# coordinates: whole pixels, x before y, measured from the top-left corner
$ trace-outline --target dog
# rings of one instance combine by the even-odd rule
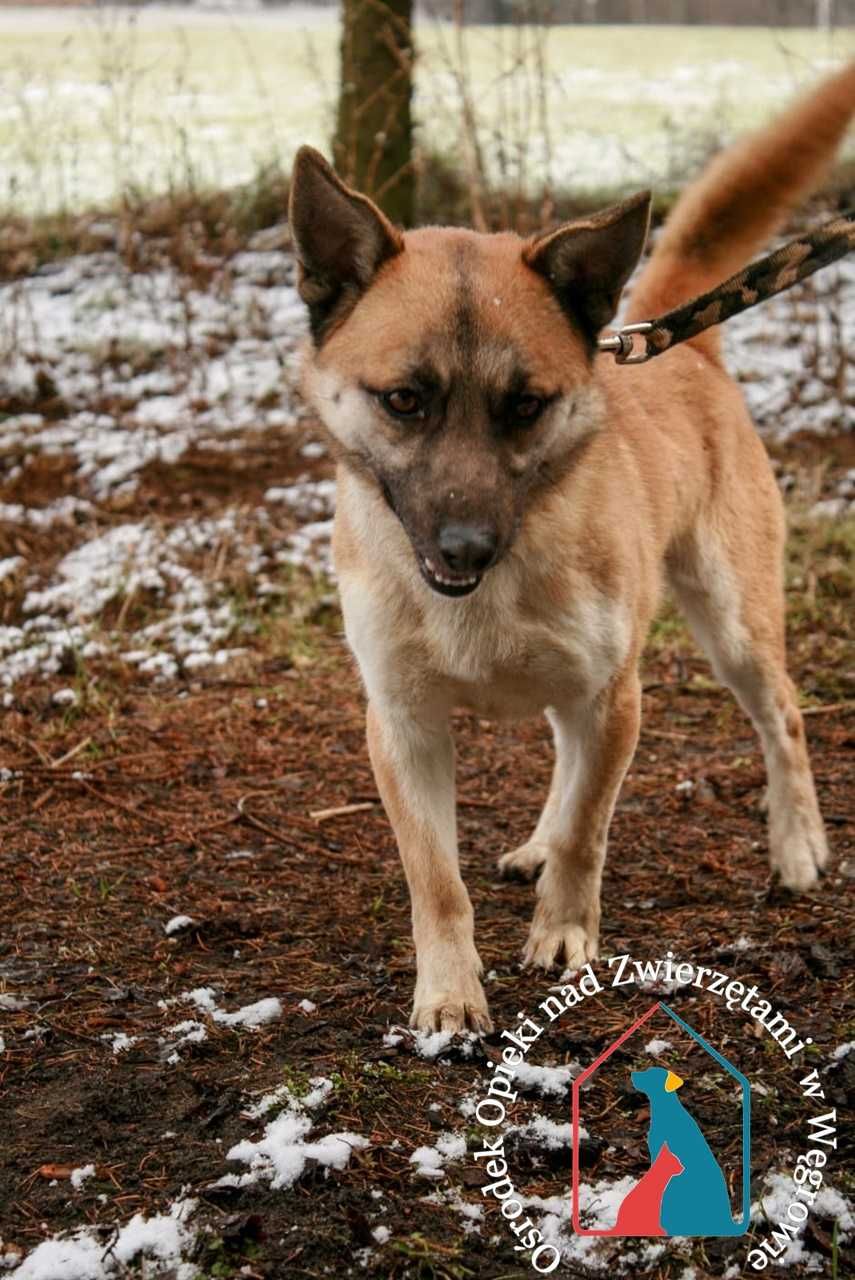
[[[660,1220],[664,1232],[670,1235],[702,1236],[707,1235],[719,1236],[739,1233],[741,1229],[734,1221],[727,1187],[721,1168],[696,1120],[683,1105],[676,1092],[685,1082],[675,1073],[660,1066],[630,1073],[634,1087],[647,1096],[650,1102],[650,1122],[647,1141],[651,1165],[655,1166],[664,1150],[683,1167],[678,1175],[665,1182],[660,1204]]]
[[[499,861],[501,872],[539,878],[524,964],[577,969],[597,957],[601,882],[610,819],[640,732],[639,656],[667,580],[722,682],[730,687],[759,732],[768,771],[770,866],[791,890],[809,890],[828,857],[796,694],[786,671],[782,566],[785,523],[778,487],[739,390],[723,369],[717,331],[708,330],[650,364],[619,368],[595,346],[642,254],[648,230],[650,193],[529,238],[434,226],[402,233],[368,198],[344,186],[320,154],[306,146],[296,154],[288,214],[311,335],[303,370],[303,392],[327,428],[337,459],[337,502],[333,546],[346,634],[367,691],[367,742],[376,782],[396,836],[411,896],[417,974],[411,1024],[423,1030],[491,1030],[473,927],[473,909],[458,866],[451,712],[461,706],[489,718],[547,713],[557,752],[548,798],[531,840]],[[825,174],[855,106],[854,63],[830,78],[766,130],[721,155],[677,203],[633,292],[626,321],[651,318],[717,284],[746,263]]]

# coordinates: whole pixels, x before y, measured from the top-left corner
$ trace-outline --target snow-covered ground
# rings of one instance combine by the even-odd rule
[[[0,500],[1,525],[16,533],[10,554],[0,559],[0,588],[21,598],[16,618],[0,629],[0,684],[8,691],[31,674],[49,674],[111,658],[155,680],[221,666],[242,654],[250,626],[236,598],[235,581],[258,602],[282,592],[284,576],[296,569],[327,575],[335,486],[316,474],[326,449],[313,434],[296,390],[298,350],[305,333],[304,313],[294,285],[294,262],[287,250],[254,250],[240,253],[217,269],[204,289],[167,266],[150,273],[129,273],[113,251],[76,257],[0,288],[0,400],[19,407],[0,422],[0,446],[6,485],[18,485],[16,502]],[[855,263],[831,267],[814,281],[728,323],[724,333],[730,366],[739,376],[760,430],[773,439],[798,431],[837,432],[855,417],[854,389],[839,376],[840,352],[855,345]],[[212,514],[123,516],[152,464],[163,467],[167,489],[189,450],[222,455],[225,465],[254,441],[291,445],[297,474],[271,475],[257,502],[225,502]],[[72,491],[52,500],[26,499],[27,477],[46,464],[67,468]],[[833,516],[852,507],[855,477],[847,476],[822,511]],[[139,626],[126,623],[129,607],[144,600],[148,607]],[[61,554],[45,555],[44,545],[61,547]]]
[[[321,9],[299,5],[214,12],[182,6],[45,10],[0,8],[0,202],[28,212],[108,206],[124,187],[159,192],[191,185],[221,187],[250,180],[269,162],[287,166],[300,142],[328,149],[335,113],[340,35],[337,6]],[[462,155],[461,83],[478,109],[481,151],[491,178],[530,189],[545,181],[579,190],[669,184],[683,177],[709,145],[766,119],[804,85],[855,51],[853,32],[676,27],[470,27],[464,33],[461,52],[452,28],[423,15],[418,21],[414,112],[421,146],[446,158]]]
[[[14,1253],[3,1254],[0,1236],[0,1270],[11,1280],[105,1280],[126,1275],[169,1276],[176,1280],[200,1280],[200,1269],[191,1259],[199,1228],[190,1221],[198,1206],[195,1199],[184,1196],[164,1212],[147,1218],[139,1213],[124,1224],[119,1223],[108,1236],[99,1228],[82,1227],[74,1232],[48,1238],[22,1259]],[[343,1170],[354,1151],[370,1146],[367,1138],[349,1131],[319,1136],[314,1133],[317,1117],[333,1088],[331,1080],[318,1077],[303,1097],[284,1087],[257,1102],[245,1114],[248,1121],[255,1121],[275,1108],[278,1114],[266,1123],[259,1139],[245,1139],[228,1150],[225,1159],[249,1166],[244,1174],[225,1173],[213,1186],[246,1187],[264,1179],[275,1190],[287,1191],[296,1183],[309,1162],[328,1170]],[[69,1180],[75,1192],[98,1171],[92,1165],[73,1170]]]
[[[0,1271],[11,1280],[109,1280],[131,1274],[198,1280],[199,1268],[191,1261],[206,1233],[217,1229],[192,1188],[183,1188],[180,1198],[149,1218],[141,1214],[109,1226],[87,1226],[46,1239],[27,1255],[4,1251],[0,1236]],[[345,1130],[330,1132],[325,1115],[336,1099],[336,1079],[318,1075],[298,1089],[283,1083],[268,1093],[248,1096],[241,1114],[248,1134],[223,1152],[225,1170],[213,1175],[208,1189],[263,1187],[288,1196],[309,1167],[322,1169],[327,1178],[348,1167],[356,1152],[369,1151],[378,1139]],[[483,1235],[486,1249],[500,1239],[490,1232],[503,1229],[494,1204],[459,1175],[474,1166],[473,1112],[476,1100],[483,1096],[484,1080],[474,1074],[471,1091],[451,1111],[446,1098],[430,1107],[447,1122],[432,1142],[405,1150],[400,1139],[392,1139],[388,1148],[406,1155],[414,1196],[456,1210],[463,1234]],[[572,1225],[570,1188],[560,1173],[561,1185],[552,1196],[516,1191],[524,1210],[567,1265],[584,1268],[585,1274],[631,1276],[668,1260],[686,1263],[679,1280],[695,1280],[699,1274],[691,1264],[694,1242],[687,1239],[626,1241],[575,1235]],[[511,1178],[520,1143],[537,1162],[554,1165],[555,1153],[569,1150],[571,1128],[567,1115],[569,1084],[581,1067],[577,1064],[529,1064],[538,1077],[530,1088],[519,1080],[526,1100],[516,1123],[506,1125],[503,1132]],[[583,1179],[579,1189],[580,1215],[588,1230],[611,1226],[634,1177]],[[175,1007],[191,1004],[218,1024],[251,1033],[264,1021],[255,1011],[277,1001],[260,1001],[226,1015],[214,990],[200,987],[158,1005],[167,1021]],[[765,1174],[750,1216],[760,1230],[782,1217],[793,1196],[792,1153],[782,1148],[781,1167]],[[855,1231],[851,1204],[831,1185],[823,1185],[810,1212],[822,1221],[836,1221],[841,1248]],[[423,1062],[426,1055],[442,1070],[442,1053],[451,1046],[426,1045],[426,1038],[393,1026],[382,1042]],[[826,1262],[802,1232],[797,1232],[779,1266],[798,1264],[819,1275]],[[375,1245],[383,1247],[394,1235],[383,1219],[391,1216],[382,1191],[373,1190],[365,1209]],[[99,1165],[82,1161],[68,1174],[72,1196],[99,1182]],[[742,1260],[728,1264],[722,1275],[731,1280],[741,1273]],[[367,1265],[375,1251],[370,1245],[356,1256]],[[838,1061],[851,1046],[841,1045],[830,1060]]]

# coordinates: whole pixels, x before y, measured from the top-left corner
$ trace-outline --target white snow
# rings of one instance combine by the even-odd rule
[[[429,1060],[434,1060],[442,1053],[449,1048],[454,1038],[454,1033],[450,1031],[441,1031],[433,1032],[419,1031],[414,1034],[414,1048],[419,1057]]]
[[[573,1078],[582,1069],[578,1063],[554,1066],[536,1064],[523,1061],[513,1067],[513,1082],[524,1090],[533,1090],[544,1096],[565,1097]]]
[[[413,1048],[418,1057],[431,1061],[435,1060],[454,1044],[455,1050],[466,1059],[473,1056],[479,1040],[478,1036],[471,1032],[438,1031],[434,1032],[418,1031],[412,1032],[407,1029],[393,1027],[388,1034],[390,1038],[384,1037],[384,1044],[392,1045],[399,1042],[390,1037],[401,1033],[404,1040],[411,1038]]]
[[[72,660],[94,670],[101,659],[120,659],[139,676],[162,681],[220,668],[242,657],[242,617],[229,580],[243,574],[255,602],[283,593],[283,565],[331,576],[330,540],[335,497],[333,480],[271,475],[261,506],[227,505],[216,516],[117,518],[108,504],[133,493],[149,464],[175,465],[191,448],[227,452],[243,449],[249,432],[293,438],[307,461],[325,454],[318,441],[298,444],[305,412],[297,394],[297,350],[306,332],[304,309],[294,285],[294,260],[287,251],[259,248],[213,265],[210,287],[199,287],[168,265],[149,272],[129,273],[115,252],[92,253],[47,265],[28,278],[0,285],[0,391],[25,401],[36,396],[36,373],[47,369],[67,412],[57,420],[29,410],[0,421],[0,450],[20,471],[44,457],[60,458],[71,469],[75,491],[38,507],[21,501],[0,503],[0,521],[32,531],[61,531],[65,553],[44,567],[34,550],[0,559],[0,580],[24,592],[20,615],[0,628],[0,684],[8,690],[29,676],[54,676]],[[729,364],[739,376],[762,432],[781,437],[806,427],[820,432],[838,428],[851,411],[835,388],[835,313],[848,326],[855,298],[855,263],[841,263],[824,273],[822,289],[795,290],[729,322],[724,331]],[[826,516],[855,507],[855,477],[849,472],[815,510]],[[105,609],[121,617],[125,602],[147,606],[142,624],[104,622]],[[688,779],[677,790],[692,790]]]
[[[101,1038],[111,1044],[113,1054],[117,1055],[128,1050],[139,1041],[139,1037],[122,1032],[104,1034]]]
[[[317,1005],[307,998],[303,998],[299,1003],[298,1007],[304,1012],[308,1014],[314,1013],[317,1009]]]
[[[145,273],[129,273],[114,253],[81,255],[0,287],[0,392],[25,400],[35,393],[37,372],[47,368],[67,411],[58,421],[31,412],[9,415],[0,424],[0,449],[20,470],[44,455],[65,458],[74,470],[77,492],[40,507],[0,502],[0,521],[42,530],[61,526],[76,541],[44,580],[35,579],[27,553],[0,560],[0,579],[22,577],[27,587],[20,620],[0,629],[0,683],[10,687],[28,675],[56,673],[68,651],[90,660],[109,653],[121,656],[142,675],[162,679],[226,663],[242,651],[225,643],[240,625],[217,567],[250,574],[258,598],[279,591],[279,564],[298,564],[315,573],[329,567],[330,519],[334,502],[332,481],[301,476],[282,488],[285,500],[255,508],[226,508],[215,520],[202,517],[173,522],[156,517],[104,525],[98,504],[133,491],[149,463],[175,464],[192,445],[212,451],[243,449],[246,432],[294,434],[303,411],[297,402],[295,352],[305,333],[304,308],[293,285],[294,260],[283,252],[244,253],[224,262],[208,289],[193,288],[172,266]],[[98,623],[107,604],[116,600],[145,599],[159,617],[135,631],[105,632]],[[113,406],[108,414],[92,408],[95,401]]]
[[[788,1207],[796,1198],[796,1187],[791,1173],[772,1171],[765,1176],[759,1199],[751,1205],[751,1222],[767,1223],[773,1230],[781,1220],[789,1221],[786,1216]],[[836,1220],[840,1243],[846,1243],[855,1229],[855,1215],[852,1204],[825,1182],[818,1190],[810,1208],[811,1215]],[[811,1263],[822,1260],[808,1250],[801,1233],[790,1240],[784,1253],[775,1261],[778,1266],[791,1266],[799,1263],[806,1264],[808,1270],[818,1269]]]
[[[4,578],[9,577],[16,573],[19,567],[24,565],[25,562],[23,557],[21,555],[0,559],[0,583]],[[2,518],[2,508],[0,508],[0,518]]]
[[[10,1273],[9,1280],[106,1280],[124,1273],[124,1268],[134,1262],[145,1259],[148,1275],[153,1276],[168,1273],[177,1280],[192,1280],[198,1271],[195,1265],[184,1260],[190,1251],[195,1234],[186,1223],[196,1206],[195,1200],[182,1200],[173,1204],[167,1213],[146,1219],[139,1213],[123,1226],[119,1227],[109,1249],[105,1248],[105,1241],[88,1228],[82,1228],[70,1235],[44,1240]]]
[[[31,1001],[25,997],[18,997],[8,993],[0,993],[0,1009],[11,1012],[22,1011],[29,1007]]]
[[[687,961],[689,976],[684,979],[673,978],[669,979],[664,977],[645,978],[637,983],[638,988],[646,993],[661,994],[669,994],[675,991],[691,985],[694,981],[695,970]]]
[[[666,1050],[672,1047],[671,1041],[663,1039],[653,1038],[644,1046],[645,1052],[649,1053],[653,1056],[658,1057]]]
[[[410,1163],[416,1166],[415,1175],[431,1179],[439,1179],[445,1177],[445,1163],[461,1159],[466,1155],[467,1145],[465,1135],[450,1133],[441,1134],[433,1146],[420,1146],[410,1155]]]
[[[289,507],[306,523],[313,519],[321,518],[328,519],[335,513],[335,483],[332,479],[313,483],[304,482],[282,487],[269,487],[264,495],[265,502],[283,504]]]
[[[207,1039],[208,1035],[206,1027],[200,1022],[193,1020],[185,1020],[168,1028],[170,1038],[177,1036],[177,1040],[173,1041],[174,1047],[187,1043],[200,1043]]]
[[[193,918],[187,915],[180,914],[173,917],[164,925],[164,933],[169,936],[180,931],[193,923]]]
[[[275,1107],[285,1106],[290,1109],[314,1110],[324,1102],[333,1090],[332,1082],[324,1077],[315,1077],[310,1082],[310,1092],[299,1098],[288,1085],[284,1084],[277,1087],[273,1092],[263,1095],[259,1101],[249,1106],[242,1113],[247,1119],[258,1119]]]
[[[287,1100],[287,1108],[266,1125],[263,1135],[257,1140],[246,1139],[234,1145],[227,1153],[227,1159],[248,1164],[248,1171],[243,1174],[225,1174],[215,1186],[246,1186],[262,1180],[269,1181],[273,1189],[288,1189],[299,1179],[310,1160],[326,1167],[341,1170],[348,1164],[353,1150],[369,1146],[368,1138],[346,1131],[331,1134],[309,1140],[315,1119],[307,1113],[326,1097],[332,1088],[331,1081],[319,1078],[306,1098],[298,1099],[289,1093],[281,1095]]]
[[[268,997],[229,1013],[219,1008],[216,1002],[214,988],[204,987],[183,992],[178,999],[191,1003],[204,1012],[209,1014],[215,1022],[228,1026],[243,1026],[254,1029],[279,1019],[283,1012],[282,1004],[278,998]]]
[[[526,1197],[523,1202],[528,1211],[540,1209],[544,1212],[536,1221],[545,1241],[560,1250],[564,1263],[583,1263],[596,1271],[606,1265],[599,1255],[604,1252],[609,1257],[613,1251],[595,1238],[578,1236],[573,1232],[571,1223],[572,1203],[569,1194],[565,1196],[539,1197]],[[582,1182],[579,1189],[580,1216],[585,1226],[592,1229],[603,1228],[614,1224],[620,1204],[636,1180],[627,1176],[613,1182],[602,1180],[594,1184]]]
[[[70,1182],[73,1189],[77,1191],[81,1190],[86,1181],[95,1175],[96,1170],[94,1164],[89,1164],[73,1169],[70,1175]]]
[[[506,1134],[517,1133],[529,1143],[547,1150],[570,1150],[572,1141],[572,1121],[560,1122],[536,1113],[532,1119],[521,1125],[510,1125],[505,1128]],[[580,1137],[584,1138],[588,1137],[588,1132],[580,1126]]]

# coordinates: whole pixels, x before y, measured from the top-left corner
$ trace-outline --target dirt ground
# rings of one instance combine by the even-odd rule
[[[154,684],[107,662],[70,708],[51,701],[75,670],[23,682],[0,722],[4,832],[0,857],[0,989],[4,1053],[0,1058],[0,1254],[10,1268],[46,1238],[90,1223],[109,1254],[113,1225],[192,1197],[194,1239],[176,1276],[276,1278],[333,1275],[495,1277],[529,1274],[471,1156],[478,1130],[459,1107],[478,1090],[519,1010],[533,1010],[556,978],[522,971],[518,962],[533,903],[532,886],[498,881],[495,857],[528,837],[548,783],[551,754],[544,724],[491,724],[466,715],[457,719],[461,862],[472,897],[496,1033],[482,1045],[452,1044],[434,1058],[421,1057],[411,1036],[387,1032],[407,1020],[414,976],[407,897],[390,830],[378,802],[363,743],[363,703],[332,598],[296,577],[236,668]],[[805,698],[816,780],[835,855],[818,891],[795,899],[768,881],[761,758],[747,720],[717,686],[672,613],[657,624],[645,663],[644,728],[614,821],[603,893],[603,954],[676,955],[719,966],[757,986],[814,1041],[802,1061],[821,1070],[829,1106],[842,1105],[853,1082],[855,1054],[832,1056],[852,1035],[852,760],[851,545],[833,523],[820,532],[798,518],[790,570],[793,669]],[[669,1001],[761,1087],[753,1098],[753,1195],[769,1170],[786,1169],[804,1144],[807,1113],[793,1063],[716,1001],[689,990],[672,993]],[[310,1158],[291,1187],[214,1185],[245,1166],[225,1157],[234,1144],[261,1136],[266,1120],[247,1116],[250,1100],[285,1084],[299,1097],[319,1075],[333,1082],[313,1132],[355,1134],[367,1139],[339,1170]],[[248,498],[296,462],[262,453],[210,465],[192,451],[171,473],[152,465],[122,515],[171,510],[180,491],[214,504],[224,489]],[[587,1064],[650,1004],[650,995],[631,987],[594,997],[553,1031],[540,1061]],[[658,1277],[743,1275],[748,1242],[743,1238],[691,1242],[630,1264],[630,1275]],[[613,1180],[632,1170],[639,1143],[608,1083],[596,1133],[582,1150],[586,1176]],[[528,1196],[568,1197],[569,1147],[545,1148],[516,1134],[514,1178]],[[851,436],[834,441],[791,441],[777,461],[799,491],[821,472],[824,487],[853,465]],[[804,1231],[807,1254],[788,1274],[847,1274],[832,1218],[817,1210]],[[277,998],[282,1016],[255,1028],[229,1023],[179,997],[212,987],[217,1009]],[[410,1155],[448,1132],[468,1136],[471,1154],[447,1160],[436,1180],[419,1175]],[[569,1092],[553,1097],[523,1091],[510,1117],[521,1127],[535,1114],[569,1121]],[[727,1109],[695,1094],[710,1142],[732,1144]],[[183,1040],[173,1027],[182,1017],[198,1019],[205,1036]],[[845,1192],[845,1156],[838,1150],[828,1180]],[[74,1190],[69,1172],[91,1163],[95,1174]],[[569,1261],[557,1275],[591,1275],[585,1261]],[[599,1273],[618,1274],[622,1266],[618,1246]],[[316,812],[351,805],[358,811],[318,818]],[[164,926],[179,915],[191,920],[168,935]]]

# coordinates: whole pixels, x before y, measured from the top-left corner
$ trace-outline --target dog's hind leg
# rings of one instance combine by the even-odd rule
[[[547,860],[550,838],[561,818],[562,800],[571,784],[574,759],[571,750],[562,737],[560,722],[551,708],[545,713],[552,727],[555,752],[555,761],[548,796],[534,832],[526,843],[502,855],[497,862],[499,873],[507,879],[533,880]]]
[[[709,516],[669,558],[669,578],[693,631],[709,657],[717,677],[730,688],[754,724],[762,743],[768,777],[768,812],[770,863],[784,885],[795,890],[809,889],[828,860],[828,850],[809,761],[802,718],[794,687],[786,671],[782,556],[784,525],[781,503],[772,477],[755,473],[752,489],[740,499],[737,484],[728,490],[729,510],[715,522]]]
[[[640,720],[640,683],[634,662],[620,671],[592,703],[553,708],[552,720],[556,743],[556,767],[550,796],[538,827],[538,839],[543,841],[547,855],[537,886],[537,900],[523,962],[548,968],[562,957],[567,968],[578,968],[597,956],[600,909],[600,888],[608,831],[617,796],[637,743]]]
[[[453,745],[446,718],[436,717],[425,723],[386,708],[382,712],[370,702],[367,715],[367,739],[375,778],[387,813],[393,826],[410,891],[417,964],[417,979],[411,1025],[423,1030],[491,1030],[491,1025],[480,977],[482,967],[474,942],[472,906],[458,866],[455,806]]]

